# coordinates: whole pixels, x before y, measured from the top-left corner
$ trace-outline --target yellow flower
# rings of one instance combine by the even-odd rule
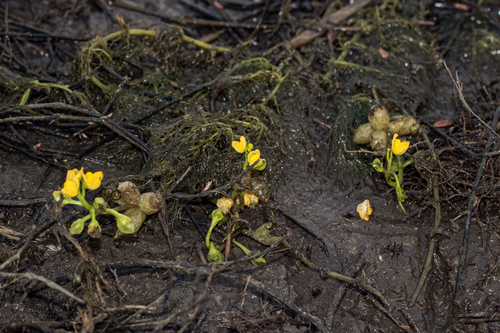
[[[244,136],[240,136],[240,141],[232,141],[232,147],[239,153],[244,153],[247,143],[246,139]]]
[[[409,147],[410,143],[410,141],[402,141],[398,139],[397,140],[398,134],[394,134],[392,144],[392,150],[395,155],[401,155],[405,153]]]
[[[99,171],[95,173],[88,172],[84,175],[82,170],[83,178],[85,184],[88,189],[93,190],[97,189],[101,185],[101,181],[103,177],[103,172]]]
[[[258,149],[254,150],[249,153],[247,158],[249,165],[253,164],[256,160],[260,160],[254,167],[254,168],[258,168],[262,166],[264,162],[260,157],[260,150]]]
[[[66,197],[70,198],[75,197],[78,193],[79,186],[72,181],[67,181],[64,183],[64,187],[61,189],[61,193]]]
[[[367,221],[369,220],[369,216],[372,214],[373,210],[372,208],[369,200],[365,200],[365,201],[358,205],[357,207],[357,211],[359,215],[363,220]]]
[[[65,181],[63,189],[61,189],[61,193],[66,197],[70,198],[75,197],[78,193],[80,182],[78,178],[78,170],[74,169],[72,170],[68,170],[67,173],[66,181]]]
[[[221,210],[223,214],[227,214],[229,213],[232,206],[233,206],[234,202],[232,199],[228,198],[219,198],[217,202],[217,207]]]

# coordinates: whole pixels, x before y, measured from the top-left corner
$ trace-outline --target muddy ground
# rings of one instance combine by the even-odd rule
[[[201,52],[193,45],[137,55],[138,66],[114,59],[111,63],[119,73],[140,81],[133,87],[143,95],[113,95],[121,81],[100,71],[100,78],[114,88],[107,95],[87,80],[73,88],[87,96],[90,105],[100,112],[109,106],[114,120],[124,124],[165,103],[169,92],[175,98],[214,80],[210,85],[151,116],[140,125],[148,154],[122,138],[116,138],[81,156],[76,155],[114,132],[106,127],[69,126],[34,120],[9,122],[19,114],[0,111],[0,227],[0,260],[5,263],[28,241],[21,255],[0,270],[0,329],[4,332],[98,331],[275,332],[495,332],[500,330],[499,233],[499,165],[494,153],[487,156],[473,207],[466,263],[457,294],[456,283],[469,200],[498,102],[498,74],[500,4],[496,2],[373,1],[344,19],[327,33],[296,49],[275,46],[320,23],[310,20],[350,4],[346,2],[291,2],[290,13],[275,34],[273,25],[278,21],[281,2],[225,3],[147,1],[126,2],[160,15],[186,19],[201,18],[222,22],[221,8],[237,23],[248,13],[251,29],[188,25],[183,33],[199,39],[218,31],[219,35],[210,43],[233,48],[233,52]],[[202,262],[208,253],[204,242],[182,207],[187,204],[197,220],[206,224],[215,205],[201,198],[167,200],[167,212],[175,263],[172,258],[158,214],[150,215],[134,237],[115,238],[116,222],[108,217],[101,218],[102,237],[90,238],[86,232],[66,238],[64,230],[83,215],[81,209],[68,206],[59,211],[51,193],[62,188],[68,168],[104,172],[104,189],[129,178],[145,192],[168,188],[190,165],[192,169],[173,192],[195,195],[211,180],[214,188],[228,183],[241,172],[241,157],[230,148],[236,134],[248,136],[269,162],[266,170],[259,173],[270,187],[271,199],[241,213],[252,231],[266,222],[274,222],[273,234],[286,237],[293,250],[278,245],[264,257],[268,263],[256,269],[248,260],[223,268]],[[2,2],[2,31],[90,37],[107,35],[122,29],[103,8],[120,17],[132,29],[168,29],[164,19],[128,9],[119,2],[45,0]],[[438,154],[437,162],[428,157],[405,172],[406,214],[398,207],[396,196],[380,174],[371,170],[372,154],[345,152],[368,147],[352,144],[352,129],[366,121],[366,112],[378,99],[396,116],[407,112],[417,118]],[[3,34],[2,67],[19,76],[43,82],[48,76],[66,84],[85,78],[79,53],[86,42]],[[18,105],[27,86],[10,87],[3,78],[2,85],[2,110]],[[68,101],[60,91],[37,88],[26,104]],[[432,239],[437,242],[422,291],[415,295]],[[356,205],[369,198],[374,210],[368,222],[358,218]],[[247,60],[260,58],[259,67],[239,67],[226,83],[219,75]],[[429,150],[422,135],[409,136],[411,153]],[[131,47],[115,46],[124,57],[133,55],[144,40],[131,36]],[[462,83],[464,98],[474,113],[465,108],[443,62]],[[434,229],[437,205],[431,179],[438,181],[441,220],[438,229]],[[242,235],[237,239],[251,250],[262,251],[268,248]],[[269,104],[261,103],[277,85],[276,76],[287,76]],[[189,150],[205,137],[203,126],[218,139]],[[322,249],[321,242],[296,224],[290,217],[301,223],[325,242],[329,255]],[[265,78],[245,81],[240,77],[263,70]],[[332,271],[355,279],[346,283],[327,275]],[[36,279],[34,275],[53,281],[72,295]],[[245,256],[238,248],[231,248],[230,261]],[[227,230],[220,227],[213,238],[220,244]],[[442,120],[451,121],[437,130],[426,126]],[[307,258],[321,269],[311,270],[299,258]],[[254,30],[265,7],[264,28]],[[255,30],[252,43],[236,48],[238,41],[246,41]],[[498,137],[494,135],[492,152],[499,151]],[[94,58],[90,63],[97,72],[101,63]],[[163,74],[160,84],[153,74]],[[144,92],[156,93],[146,99]]]

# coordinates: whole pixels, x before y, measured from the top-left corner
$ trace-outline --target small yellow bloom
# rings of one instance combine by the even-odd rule
[[[223,214],[227,214],[229,213],[232,206],[233,206],[234,202],[232,199],[228,198],[219,198],[217,202],[217,206]]]
[[[244,136],[240,136],[240,141],[232,141],[232,147],[239,153],[244,153],[245,149],[245,148],[247,144],[246,138]]]
[[[78,193],[80,182],[79,178],[78,177],[78,170],[74,169],[72,170],[68,170],[67,173],[66,181],[65,181],[63,189],[61,189],[61,193],[66,197],[70,198],[75,197]]]
[[[260,160],[254,167],[254,168],[258,168],[263,165],[264,162],[263,161],[260,157],[260,150],[258,149],[254,150],[249,153],[247,158],[249,165],[253,164],[256,160]]]
[[[66,197],[70,198],[75,197],[78,193],[79,186],[76,184],[79,184],[72,181],[67,181],[64,183],[64,187],[61,189],[61,193]]]
[[[367,221],[369,220],[369,216],[372,214],[373,210],[372,208],[369,200],[365,200],[365,201],[358,205],[357,207],[357,211],[359,215],[363,220]]]
[[[83,179],[87,188],[91,190],[93,190],[97,189],[101,185],[101,181],[103,177],[103,172],[99,171],[95,173],[87,172],[87,173],[83,175]]]
[[[402,141],[398,139],[397,140],[398,134],[394,134],[392,144],[392,150],[395,155],[401,155],[405,153],[408,149],[410,144],[410,141]]]

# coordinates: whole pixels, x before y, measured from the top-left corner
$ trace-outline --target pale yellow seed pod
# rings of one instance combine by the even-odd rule
[[[125,204],[136,206],[139,204],[141,195],[140,194],[139,190],[135,184],[129,181],[119,183],[118,190],[121,194],[121,198]]]
[[[388,141],[388,136],[386,131],[384,130],[380,130],[378,131],[374,131],[371,136],[370,145],[373,151],[378,151],[383,150],[387,147]]]
[[[361,125],[355,130],[353,139],[354,143],[359,144],[369,144],[370,142],[371,134],[372,134],[374,130],[370,123],[366,123]]]
[[[368,118],[370,123],[372,127],[375,131],[380,130],[385,130],[387,127],[389,123],[390,119],[390,115],[388,111],[384,106],[380,105],[374,105],[368,112]]]
[[[419,130],[419,125],[415,118],[411,116],[397,116],[392,118],[388,126],[387,125],[387,130],[392,138],[395,133],[401,136],[414,134]]]
[[[153,214],[158,212],[160,208],[160,200],[156,194],[152,192],[146,192],[148,193],[143,193],[140,197],[140,201],[138,206],[141,211],[146,214],[149,215]]]
[[[233,207],[234,202],[232,199],[228,198],[219,198],[217,202],[217,207],[221,210],[223,214],[227,214],[230,212],[232,205]]]

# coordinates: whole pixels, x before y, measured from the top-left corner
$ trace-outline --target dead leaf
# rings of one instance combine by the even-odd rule
[[[442,120],[437,122],[436,122],[433,124],[434,126],[440,128],[440,127],[444,127],[451,126],[452,125],[452,121],[448,120]]]
[[[465,4],[460,3],[457,3],[453,4],[454,8],[457,9],[467,11],[469,10],[469,6],[468,6]]]
[[[381,48],[380,47],[379,52],[380,56],[385,59],[388,58],[389,54],[388,52]]]

